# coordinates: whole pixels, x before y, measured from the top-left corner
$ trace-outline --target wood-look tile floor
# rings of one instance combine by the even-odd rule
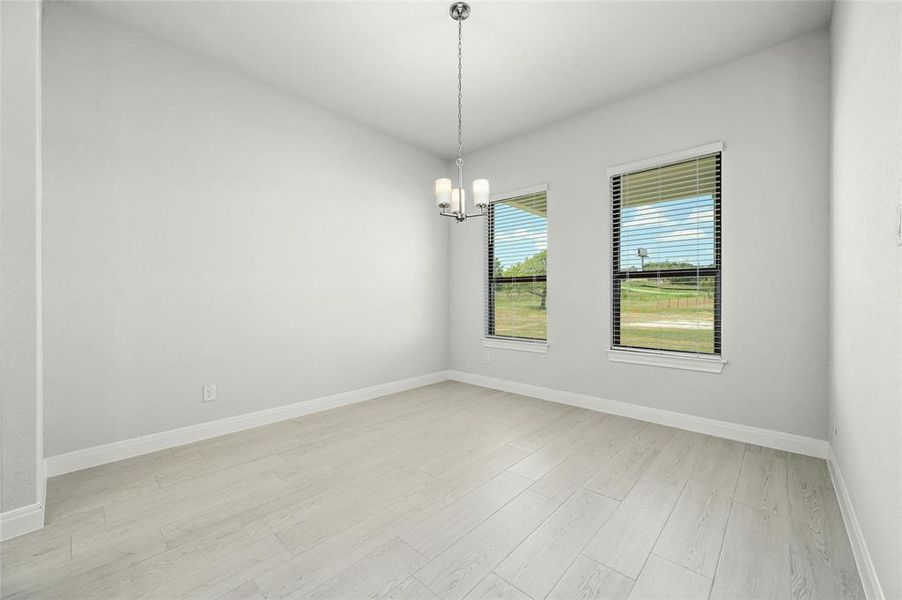
[[[7,598],[74,598],[507,598],[527,600],[574,598],[843,598],[864,596],[824,461],[463,384],[446,382],[367,402],[50,479],[45,529],[2,544],[2,597]]]

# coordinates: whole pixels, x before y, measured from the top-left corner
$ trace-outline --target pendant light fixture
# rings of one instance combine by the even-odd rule
[[[463,184],[462,137],[462,24],[470,14],[470,6],[464,2],[457,2],[452,4],[449,11],[451,18],[458,22],[458,148],[456,162],[458,179],[456,188],[449,177],[435,180],[435,199],[441,215],[455,218],[457,222],[462,222],[471,217],[483,216],[489,203],[489,183],[487,179],[477,179],[473,181],[473,203],[479,212],[473,213],[467,213],[466,191]]]

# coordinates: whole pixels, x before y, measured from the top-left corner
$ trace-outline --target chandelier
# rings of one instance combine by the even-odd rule
[[[435,192],[436,202],[442,216],[452,217],[458,222],[462,222],[471,217],[483,216],[489,203],[489,183],[487,179],[477,179],[473,181],[473,203],[479,212],[473,213],[467,213],[466,191],[463,182],[462,137],[462,24],[470,14],[470,6],[464,2],[457,2],[452,4],[449,11],[451,18],[458,22],[458,121],[458,144],[457,157],[455,163],[457,167],[457,187],[453,187],[452,180],[448,178],[443,178],[435,180]]]

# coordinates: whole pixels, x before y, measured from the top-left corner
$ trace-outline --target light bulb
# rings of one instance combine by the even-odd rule
[[[473,195],[474,203],[477,207],[482,208],[486,207],[489,203],[489,197],[490,193],[489,182],[487,179],[478,179],[473,181]]]
[[[436,203],[439,208],[444,209],[448,207],[451,203],[451,197],[452,183],[451,179],[446,178],[443,178],[435,180],[435,193]]]
[[[466,191],[460,188],[454,188],[451,192],[451,213],[464,214],[466,211]]]

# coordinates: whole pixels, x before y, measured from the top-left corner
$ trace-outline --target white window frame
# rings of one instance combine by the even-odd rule
[[[723,346],[719,356],[701,356],[663,350],[614,348],[612,336],[608,334],[608,357],[611,362],[633,364],[718,374],[722,373],[724,367],[727,363]],[[649,158],[613,166],[607,169],[607,180],[610,184],[612,177],[675,163],[719,152],[721,153],[721,169],[725,161],[723,141],[711,143]],[[608,224],[609,239],[613,239],[613,219],[609,216],[607,220]],[[609,208],[613,206],[612,190],[609,184],[608,189]],[[725,260],[724,247],[721,247],[721,262]],[[723,335],[724,320],[721,320],[721,335]],[[613,305],[609,312],[613,313]]]
[[[550,287],[546,297],[546,340],[534,340],[536,341],[500,336],[489,336],[487,332],[488,288],[488,245],[483,243],[483,284],[484,288],[483,309],[483,347],[487,348],[538,353],[547,353],[550,346],[551,333],[550,322],[550,305],[551,300]],[[545,192],[546,196],[546,204],[549,199],[549,184],[537,184],[531,186],[490,194],[490,204],[511,199],[517,197]],[[546,272],[551,273],[551,232],[550,223],[546,223],[546,246],[548,250],[548,258],[546,264]],[[486,220],[486,232],[489,225]]]

